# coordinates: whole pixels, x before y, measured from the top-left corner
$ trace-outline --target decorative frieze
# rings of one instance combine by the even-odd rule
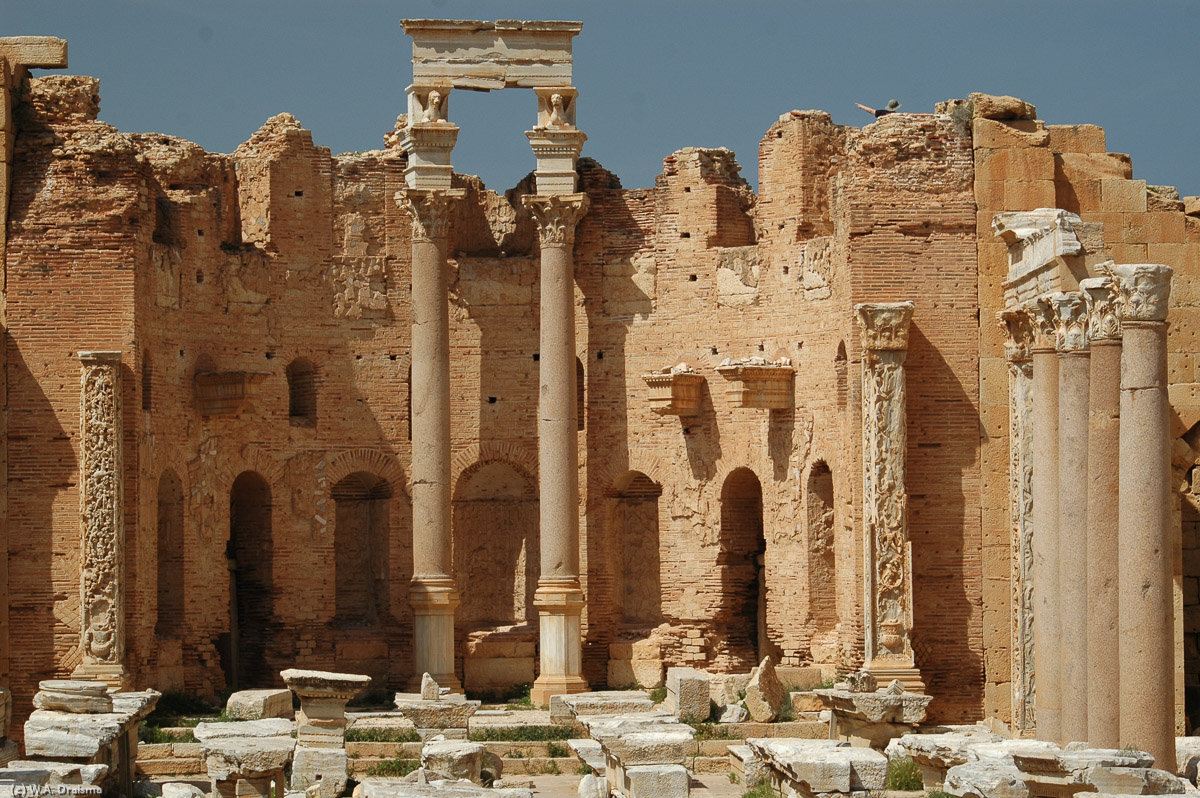
[[[786,410],[794,407],[794,381],[795,371],[789,358],[784,357],[774,362],[769,362],[759,356],[743,360],[725,359],[715,370],[730,383],[727,390],[727,395],[734,407],[775,410]]]
[[[585,193],[557,195],[527,195],[522,198],[523,205],[531,212],[538,226],[541,247],[556,246],[565,246],[574,244],[576,227],[589,207],[589,200]]]
[[[649,388],[649,403],[652,411],[661,415],[691,416],[699,413],[702,402],[705,378],[685,363],[680,364],[641,376]]]
[[[80,572],[81,608],[81,663],[75,672],[75,676],[103,681],[115,687],[124,687],[127,677],[124,667],[125,640],[124,619],[124,558],[123,441],[121,398],[121,353],[114,351],[84,351],[79,353],[82,369],[80,416],[80,515],[82,538]]]
[[[865,654],[867,670],[899,675],[909,689],[924,689],[915,668],[910,636],[913,622],[911,550],[907,522],[906,461],[906,396],[904,362],[907,352],[909,327],[914,307],[912,302],[858,304],[855,311],[862,335],[863,353],[862,389],[864,542],[866,547]]]

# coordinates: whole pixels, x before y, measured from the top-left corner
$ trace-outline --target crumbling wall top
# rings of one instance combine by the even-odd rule
[[[496,90],[508,87],[571,87],[572,39],[582,28],[582,22],[562,21],[496,21],[410,19],[402,21],[405,32],[413,38],[413,86],[443,86],[479,90]]]

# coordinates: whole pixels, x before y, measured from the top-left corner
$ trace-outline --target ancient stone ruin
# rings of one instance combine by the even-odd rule
[[[630,189],[583,152],[572,52],[579,22],[404,20],[413,55],[407,106],[377,151],[334,155],[288,113],[270,118],[230,155],[162,134],[121,132],[101,120],[97,79],[35,72],[68,65],[62,39],[0,37],[0,254],[4,265],[0,524],[8,555],[0,559],[0,792],[65,785],[114,795],[217,796],[528,796],[532,759],[586,765],[580,796],[685,796],[705,772],[792,795],[863,794],[886,787],[890,760],[916,763],[926,788],[982,798],[1180,792],[1197,777],[1200,684],[1200,199],[1134,179],[1130,156],[1107,152],[1102,128],[1048,123],[1024,100],[980,94],[849,128],[820,111],[787,110],[762,136],[753,191],[732,151],[686,147],[666,156],[654,187]],[[461,120],[451,110],[459,90],[530,89],[531,174],[503,194],[452,168]],[[211,700],[211,715],[179,716],[166,739],[138,740],[156,705]],[[507,745],[533,724],[546,741],[533,754]]]

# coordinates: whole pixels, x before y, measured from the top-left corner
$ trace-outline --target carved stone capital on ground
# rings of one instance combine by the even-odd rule
[[[1089,346],[1087,327],[1088,315],[1087,308],[1083,295],[1077,292],[1051,294],[1049,301],[1053,309],[1055,320],[1055,348],[1061,354],[1087,351]]]
[[[587,194],[578,193],[558,196],[527,195],[522,198],[523,205],[530,211],[538,225],[541,246],[569,245],[574,243],[576,226],[585,214],[589,206]]]
[[[1118,297],[1120,318],[1124,322],[1165,322],[1168,310],[1171,281],[1173,268],[1159,264],[1117,264],[1112,267],[1114,290]]]
[[[909,327],[915,303],[909,301],[891,303],[862,303],[855,305],[855,312],[861,331],[863,348],[869,351],[889,350],[896,351],[907,350]]]
[[[1025,362],[1031,359],[1035,335],[1032,321],[1024,308],[1016,307],[1003,310],[997,313],[997,319],[1005,335],[1005,354],[1007,360],[1014,363]]]
[[[1121,340],[1121,335],[1119,302],[1113,284],[1113,279],[1107,275],[1081,280],[1080,285],[1088,310],[1088,334],[1091,341],[1110,340]]]
[[[396,193],[396,199],[400,207],[412,218],[412,237],[414,241],[444,239],[448,236],[450,226],[456,201],[465,197],[465,189],[404,189]]]

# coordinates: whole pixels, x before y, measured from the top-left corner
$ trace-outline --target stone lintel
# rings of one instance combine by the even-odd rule
[[[8,61],[14,73],[18,72],[20,67],[55,69],[68,67],[67,51],[68,45],[66,40],[54,37],[32,36],[16,36],[14,37],[0,37],[0,57]]]
[[[454,87],[486,91],[514,87],[572,86],[572,38],[581,31],[582,22],[556,21],[494,21],[409,19],[402,22],[405,31],[413,40],[413,72],[415,85],[424,86],[448,84]]]

